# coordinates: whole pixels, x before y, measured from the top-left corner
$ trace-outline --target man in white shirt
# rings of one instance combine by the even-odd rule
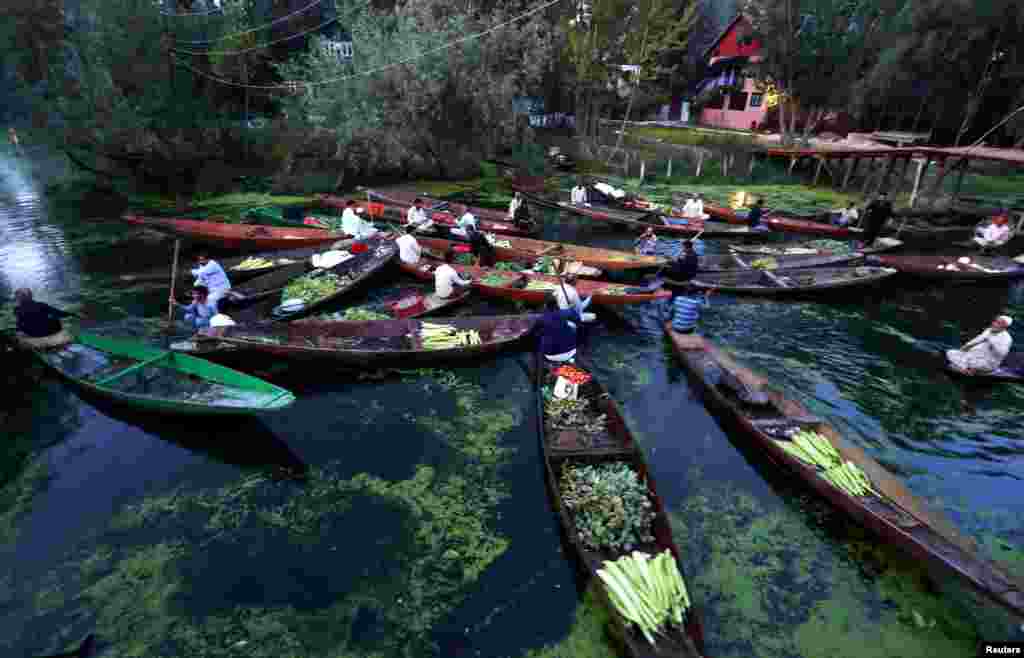
[[[415,237],[411,234],[407,233],[400,236],[396,241],[399,251],[400,260],[404,263],[415,265],[419,263],[421,255],[421,247]]]
[[[470,226],[473,230],[477,230],[477,218],[470,212],[467,206],[461,206],[463,213],[456,222],[456,227],[451,230],[452,233],[461,237],[465,238],[469,236]]]
[[[231,284],[225,272],[219,263],[210,259],[204,251],[197,256],[197,267],[190,271],[195,278],[194,286],[202,286],[209,290],[207,300],[215,306],[231,288]]]
[[[694,217],[699,219],[706,218],[704,211],[704,204],[702,199],[699,195],[695,195],[693,201],[693,207]]]
[[[950,350],[946,352],[947,358],[952,366],[970,375],[977,373],[990,373],[998,369],[1009,353],[1012,346],[1013,340],[1007,329],[1012,323],[1012,318],[1002,315],[993,320],[989,328],[967,343],[958,350]]]
[[[407,210],[406,226],[412,230],[417,231],[423,231],[428,230],[433,227],[433,222],[428,217],[423,207],[423,203],[420,198],[416,198],[412,206]]]
[[[357,213],[361,213],[364,209],[356,207],[355,201],[349,200],[343,213],[342,218],[342,231],[353,238],[359,239],[371,237],[377,233],[377,229],[367,222],[361,219]]]
[[[445,263],[437,267],[434,273],[435,281],[435,292],[437,296],[444,299],[448,299],[457,291],[461,291],[461,288],[471,284],[472,279],[464,279],[460,277],[457,271],[453,268],[451,264],[454,260],[454,250],[450,249],[445,254]]]
[[[586,205],[588,202],[586,189],[579,181],[576,186],[572,189],[571,196],[571,205]]]

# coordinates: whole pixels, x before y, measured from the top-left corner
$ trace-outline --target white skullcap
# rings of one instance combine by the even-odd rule
[[[1005,315],[1001,315],[996,318],[1001,321],[1007,326],[1008,326],[1012,325],[1013,319],[1009,316]]]
[[[968,257],[962,257],[958,259],[958,263],[963,264],[965,265],[970,263],[971,259]]]
[[[210,319],[210,328],[217,328],[235,326],[236,323],[228,315],[222,314],[217,314]]]

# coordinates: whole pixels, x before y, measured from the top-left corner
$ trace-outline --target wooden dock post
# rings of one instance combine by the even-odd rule
[[[642,185],[644,181],[646,170],[646,163],[643,159],[641,162],[640,169],[640,184]]]
[[[668,161],[666,178],[671,180],[672,174],[672,161],[671,157]]]
[[[921,183],[925,172],[929,164],[930,160],[926,155],[925,159],[919,161],[917,171],[914,180],[913,187],[909,203],[910,208],[913,208],[916,204],[917,199]]]
[[[847,170],[841,185],[841,190],[845,190],[847,187],[860,161],[859,157],[851,155]]]
[[[753,179],[753,174],[756,163],[756,158],[757,158],[756,154],[752,153],[750,158],[748,170],[748,174],[747,175],[749,179]]]
[[[896,157],[890,157],[884,171],[878,186],[876,190],[876,194],[881,191],[888,191],[888,182],[896,165],[897,161]]]
[[[866,196],[868,192],[868,189],[872,180],[873,176],[872,168],[874,164],[875,158],[872,156],[867,156],[868,161],[867,170],[865,177],[863,188],[861,193]]]
[[[700,177],[704,158],[704,151],[700,151],[698,155],[698,161],[696,169],[695,177]]]
[[[964,157],[960,167],[954,187],[952,198],[954,202],[958,199],[964,178],[969,166],[969,158]]]
[[[817,156],[817,164],[814,176],[812,183],[812,186],[817,186],[818,182],[824,163],[824,158],[821,156]]]

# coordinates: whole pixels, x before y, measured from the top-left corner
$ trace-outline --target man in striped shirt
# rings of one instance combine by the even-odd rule
[[[695,288],[690,288],[686,292],[674,295],[669,308],[669,318],[673,331],[684,334],[692,334],[695,330],[703,308],[708,307],[713,290],[709,289],[702,295]]]

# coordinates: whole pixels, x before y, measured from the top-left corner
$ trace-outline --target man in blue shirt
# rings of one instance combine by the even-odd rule
[[[687,291],[674,295],[669,308],[669,316],[668,320],[674,332],[685,334],[691,334],[695,332],[703,308],[709,307],[710,299],[714,289],[709,289],[702,296],[697,289],[691,287]]]
[[[574,305],[561,310],[555,295],[550,295],[547,300],[544,313],[535,328],[539,338],[539,350],[544,357],[550,361],[569,362],[575,358],[578,344],[578,333],[577,328],[582,320]]]
[[[757,199],[754,203],[749,212],[747,217],[750,229],[760,231],[769,230],[768,227],[761,224],[761,220],[763,213],[762,199]]]
[[[195,330],[209,327],[211,318],[218,314],[217,302],[209,299],[209,291],[205,286],[199,285],[192,290],[192,303],[188,305],[178,303],[172,296],[168,299],[173,305],[185,309],[185,320],[190,323]]]

